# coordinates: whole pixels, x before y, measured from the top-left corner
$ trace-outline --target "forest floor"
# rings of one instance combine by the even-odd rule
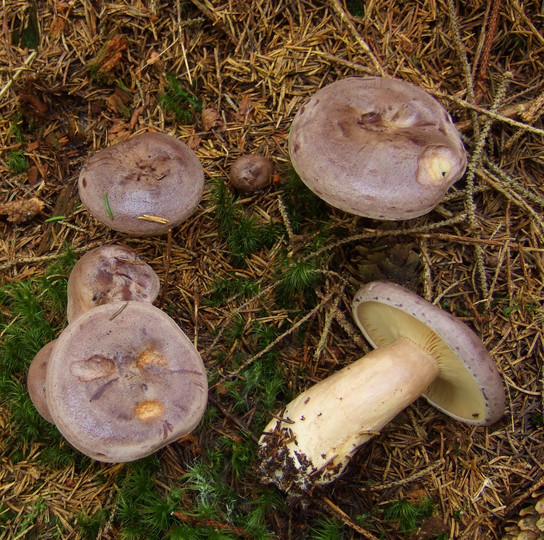
[[[541,117],[544,110],[544,12],[540,1],[362,0],[231,0],[47,1],[6,0],[3,4],[0,58],[0,345],[0,539],[39,538],[344,538],[497,539],[544,488],[543,334],[544,218],[544,128]],[[36,415],[25,391],[26,370],[35,353],[65,327],[65,281],[75,260],[91,248],[115,242],[132,248],[160,274],[162,289],[158,304],[174,318],[200,351],[209,374],[209,405],[202,423],[191,434],[137,463],[109,465],[95,462],[72,450],[54,428]],[[360,285],[377,278],[396,281],[462,319],[480,336],[496,362],[507,392],[505,417],[490,427],[469,427],[446,416],[419,399],[361,448],[337,482],[297,499],[281,492],[258,475],[257,440],[267,422],[297,394],[367,352],[369,347],[351,319],[351,302]],[[467,171],[432,212],[410,221],[386,222],[350,215],[318,200],[300,183],[289,164],[288,137],[291,122],[305,100],[326,84],[347,76],[392,76],[424,88],[448,110],[463,138],[470,162]],[[200,158],[206,177],[204,196],[195,213],[169,235],[135,238],[108,229],[90,216],[77,197],[77,177],[86,159],[102,148],[146,131],[166,132],[186,142]],[[228,171],[237,156],[258,152],[270,158],[276,170],[269,188],[243,197],[228,189]]]

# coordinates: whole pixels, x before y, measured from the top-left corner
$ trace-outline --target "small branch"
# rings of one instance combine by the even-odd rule
[[[489,21],[487,25],[487,32],[484,41],[483,51],[476,81],[476,85],[477,99],[482,95],[484,83],[487,79],[487,73],[489,60],[493,41],[495,37],[497,30],[501,0],[492,0],[492,4]]]
[[[497,182],[502,185],[505,184],[520,196],[544,208],[544,198],[539,196],[528,189],[515,179],[509,176],[503,171],[486,156],[484,156],[484,163],[497,178]]]
[[[380,64],[368,45],[360,35],[352,22],[340,4],[338,0],[330,0],[330,4],[334,11],[340,18],[343,23],[348,27],[351,33],[370,60],[377,73],[381,76],[386,76]]]
[[[228,325],[236,315],[243,311],[247,306],[259,299],[263,297],[275,287],[275,284],[273,284],[268,286],[243,304],[239,306],[226,317],[221,324],[221,328],[203,356],[206,358],[214,349],[216,345],[221,338],[224,332]]]
[[[483,128],[477,136],[476,144],[467,168],[466,181],[466,197],[465,202],[468,218],[468,224],[471,229],[476,230],[477,228],[476,211],[474,199],[474,182],[476,169],[482,161],[482,156],[493,121],[490,117],[486,122]],[[484,297],[488,297],[488,289],[483,250],[481,244],[476,244],[474,248],[476,257],[476,268],[478,275],[480,289]],[[506,72],[503,77],[492,106],[490,110],[494,112],[498,109],[504,98],[510,81],[513,75],[509,72]]]
[[[231,31],[220,19],[215,13],[214,10],[207,7],[203,1],[199,0],[190,0],[202,13],[206,17],[211,21],[214,26],[216,25],[220,27],[222,30],[229,38],[236,47],[239,41],[238,39]]]
[[[225,416],[240,428],[242,432],[248,436],[256,443],[258,444],[259,438],[253,434],[247,425],[237,418],[231,413],[217,400],[210,395],[209,394],[208,398],[210,402],[220,410],[223,414]]]
[[[455,5],[454,0],[448,0],[448,11],[453,32],[454,42],[457,53],[461,62],[462,67],[465,80],[468,101],[471,103],[475,103],[474,87],[473,82],[470,65],[462,39],[460,31],[460,27]],[[474,110],[472,113],[472,120],[474,132],[478,135],[479,129],[478,118]]]
[[[17,69],[10,80],[5,85],[0,92],[0,98],[7,92],[12,85],[14,81],[18,78],[23,71],[29,67],[36,56],[38,51],[33,51],[27,58],[24,62],[23,66]]]
[[[533,102],[518,104],[504,108],[504,113],[499,113],[485,109],[460,98],[455,97],[433,89],[427,89],[427,91],[436,97],[449,100],[464,108],[466,108],[489,117],[493,119],[534,134],[544,136],[544,130],[512,119],[508,115],[515,116],[521,114]],[[459,130],[461,125],[463,130],[467,128],[466,124],[461,123],[456,125]]]
[[[338,323],[350,338],[364,354],[370,353],[370,348],[363,338],[360,332],[346,316],[340,309],[335,312],[335,317]]]
[[[506,507],[505,514],[507,515],[514,509],[523,502],[534,493],[540,489],[544,487],[544,477],[537,482],[525,490],[524,489],[519,497],[518,497],[511,503]]]
[[[289,217],[284,203],[280,195],[279,194],[277,199],[278,203],[278,207],[284,223],[287,233],[289,241],[292,244],[295,236],[293,231]]]
[[[337,296],[334,301],[329,308],[325,316],[325,319],[322,331],[321,332],[320,338],[313,356],[313,361],[314,365],[317,365],[323,351],[326,346],[327,340],[333,320],[335,319],[336,312],[338,311],[338,305],[343,293],[345,287],[345,283],[339,291]]]
[[[426,225],[422,225],[405,229],[401,228],[396,230],[370,230],[357,235],[351,236],[330,244],[305,257],[303,260],[306,260],[312,257],[317,257],[323,253],[331,250],[342,245],[363,240],[379,238],[385,236],[398,236],[423,233],[429,232],[438,228],[448,226],[466,221],[467,215],[463,213],[446,220]]]
[[[383,490],[399,487],[418,479],[429,474],[430,472],[444,464],[444,459],[440,459],[440,460],[425,468],[405,478],[383,484],[375,485],[371,486],[372,491]]]
[[[505,245],[505,241],[501,240],[485,239],[469,237],[443,233],[418,233],[416,236],[423,238],[449,240],[465,244],[479,244],[498,247],[502,247]],[[524,246],[518,243],[509,243],[509,248],[520,251],[544,253],[544,248]]]
[[[21,258],[2,263],[0,266],[0,271],[2,271],[14,267],[18,265],[23,265],[43,262],[57,259],[63,255],[59,252],[58,254],[38,256]],[[82,247],[77,248],[73,248],[74,252],[78,254],[92,249],[96,245],[92,244],[90,245],[86,245]]]
[[[339,519],[346,525],[356,532],[360,534],[365,538],[372,540],[378,540],[378,537],[377,537],[365,529],[355,523],[345,512],[329,499],[323,495],[320,499],[325,507],[337,518]]]
[[[111,532],[116,515],[121,499],[121,495],[119,489],[117,492],[111,508],[109,517],[107,521],[103,527],[99,532],[96,538],[98,540],[100,540]],[[105,506],[107,507],[111,502],[112,497],[114,492],[112,491],[108,500]]]
[[[251,357],[235,370],[223,376],[224,379],[236,377],[239,373],[271,350],[281,341],[286,337],[290,335],[298,328],[315,315],[322,307],[328,303],[337,292],[338,291],[332,291],[322,299],[322,301],[303,317],[286,331],[279,336],[270,344],[256,354]]]
[[[422,235],[420,245],[421,256],[423,267],[423,274],[424,296],[427,301],[431,301],[433,296],[431,264],[430,256],[428,250],[428,245],[427,238]]]
[[[533,124],[544,112],[544,92],[542,92],[536,99],[532,101],[529,107],[528,107],[519,113],[523,121],[529,124]],[[511,148],[520,137],[523,132],[519,130],[507,141],[505,145],[505,149]]]
[[[484,175],[481,171],[477,171],[480,176],[485,182],[493,187],[497,191],[503,194],[507,199],[526,211],[527,213],[531,215],[534,221],[538,226],[535,230],[539,237],[540,242],[544,242],[544,221],[542,218],[540,213],[536,211],[524,200],[522,196],[514,192],[505,189],[500,179],[494,178],[492,174],[487,170]],[[511,248],[515,249],[517,245],[515,244],[510,244]],[[533,249],[539,251],[538,247]],[[529,248],[522,248],[526,250]]]

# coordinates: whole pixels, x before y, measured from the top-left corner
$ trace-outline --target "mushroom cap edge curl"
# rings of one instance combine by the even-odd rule
[[[156,272],[131,249],[117,244],[106,244],[93,249],[84,254],[76,263],[69,276],[67,288],[67,319],[70,323],[78,316],[88,310],[99,305],[115,301],[144,301],[152,303],[158,296],[160,288],[160,281]]]
[[[366,76],[340,79],[321,88],[302,105],[293,120],[289,136],[289,152],[293,165],[303,182],[318,196],[331,205],[347,212],[374,219],[399,220],[415,218],[431,211],[439,202],[449,187],[463,176],[467,163],[466,152],[458,132],[445,108],[423,89],[399,79]]]
[[[82,203],[97,220],[114,230],[137,236],[159,235],[180,224],[193,214],[202,197],[204,186],[204,171],[199,159],[190,147],[181,140],[164,133],[147,132],[133,136],[126,140],[103,148],[89,158],[81,169],[78,181],[78,189]]]
[[[39,414],[49,423],[54,423],[49,411],[46,398],[46,378],[47,368],[51,354],[57,340],[54,339],[43,346],[34,357],[27,371],[27,388],[31,400]]]
[[[422,395],[446,413],[469,424],[486,425],[498,420],[505,410],[505,395],[501,378],[492,360],[479,339],[465,324],[401,286],[386,282],[373,282],[361,288],[354,298],[354,316],[376,349],[307,389],[288,404],[283,412],[269,423],[260,439],[261,475],[265,481],[272,482],[285,491],[296,494],[330,482],[341,474],[358,448],[376,434],[399,413]],[[455,407],[437,397],[436,381],[445,380],[437,388],[451,394],[466,387],[465,401],[473,403],[468,406],[462,404]],[[384,327],[382,334],[375,329]],[[455,358],[466,355],[463,361]],[[461,385],[454,383],[457,376]],[[456,368],[459,374],[451,375]]]
[[[146,456],[193,430],[203,415],[207,401],[207,378],[202,359],[192,343],[172,318],[148,302],[114,302],[93,308],[79,316],[61,333],[53,350],[47,370],[46,395],[49,410],[56,426],[72,446],[93,459],[111,463],[132,461]]]
[[[406,288],[388,281],[377,281],[362,286],[353,298],[353,316],[359,328],[373,347],[378,348],[391,343],[401,335],[418,342],[424,342],[432,339],[440,373],[424,394],[429,403],[446,414],[464,423],[483,426],[492,424],[503,416],[505,408],[505,392],[501,377],[493,360],[479,337],[462,321]],[[409,332],[408,328],[416,330],[416,334]]]

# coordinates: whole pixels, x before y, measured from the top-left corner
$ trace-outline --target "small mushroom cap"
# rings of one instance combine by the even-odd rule
[[[46,376],[47,368],[51,354],[57,340],[53,340],[45,345],[36,355],[30,365],[27,374],[27,386],[30,398],[39,413],[47,422],[54,423],[49,411],[46,399]]]
[[[404,81],[377,77],[351,77],[334,82],[317,91],[299,110],[292,124],[289,137],[289,150],[293,166],[303,181],[311,190],[328,203],[347,212],[376,219],[399,220],[413,218],[427,213],[440,201],[447,189],[463,175],[466,167],[466,153],[459,135],[447,111],[433,98],[422,89]]]
[[[207,400],[207,380],[204,366],[199,354],[187,337],[174,321],[163,312],[148,302],[112,302],[92,309],[80,316],[62,332],[52,353],[47,371],[46,394],[49,410],[58,429],[75,448],[94,459],[106,462],[127,462],[147,456],[163,446],[189,433],[199,422],[204,412]]]
[[[273,166],[270,160],[259,154],[251,154],[249,155],[242,155],[235,160],[231,167],[229,176],[231,184],[235,189],[248,193],[256,191],[263,188],[269,184],[273,171]]]
[[[99,305],[116,301],[141,301],[152,302],[157,298],[160,288],[160,281],[158,276],[152,268],[146,263],[131,249],[115,244],[111,244],[98,247],[84,254],[75,265],[69,277],[67,291],[68,300],[67,305],[67,318],[69,323],[78,316],[88,310]]]
[[[196,155],[185,143],[167,134],[150,132],[134,136],[127,140],[102,149],[87,160],[80,173],[78,185],[81,201],[95,218],[112,229],[133,235],[151,235],[162,234],[186,220],[194,211],[201,200],[204,184],[204,174],[202,166]]]
[[[476,425],[488,425],[500,419],[505,409],[505,394],[502,380],[493,361],[479,337],[461,321],[407,289],[389,282],[372,282],[364,286],[356,293],[353,303],[354,319],[369,342],[375,347],[386,346],[402,336],[412,341],[436,360],[440,372],[424,395],[429,402],[446,414],[465,423]]]

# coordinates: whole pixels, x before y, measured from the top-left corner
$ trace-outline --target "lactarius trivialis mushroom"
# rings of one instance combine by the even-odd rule
[[[432,97],[422,89],[404,81],[377,77],[352,77],[334,82],[317,91],[298,111],[292,124],[289,137],[289,152],[295,170],[306,185],[321,198],[333,206],[354,214],[377,219],[399,220],[417,217],[430,211],[442,198],[447,189],[463,175],[466,167],[466,153],[459,135],[447,111]]]
[[[140,301],[153,302],[159,293],[160,283],[158,276],[152,268],[146,263],[131,249],[119,245],[111,244],[98,247],[88,252],[80,258],[74,267],[68,279],[67,304],[67,314],[68,322],[72,321],[80,314],[99,305],[115,301]]]
[[[81,200],[89,212],[99,221],[111,228],[132,235],[149,235],[162,234],[184,221],[194,212],[202,197],[204,182],[203,168],[195,153],[183,142],[169,135],[160,133],[143,133],[101,150],[87,160],[80,173],[78,185]]]
[[[498,420],[505,411],[505,394],[499,373],[480,339],[464,323],[403,287],[387,282],[374,282],[364,286],[356,293],[353,304],[353,313],[356,322],[375,350],[306,390],[292,401],[281,415],[270,422],[260,440],[261,468],[263,475],[284,490],[296,493],[333,480],[340,475],[358,448],[378,432],[400,412],[422,395],[440,410],[458,420],[475,425],[488,425]]]
[[[231,185],[238,190],[247,193],[251,193],[265,187],[269,184],[273,171],[273,167],[271,161],[267,158],[259,154],[250,154],[241,156],[235,160],[231,167],[229,177]]]
[[[52,350],[57,340],[53,340],[40,349],[30,364],[27,375],[27,386],[30,398],[39,414],[50,423],[54,423],[49,411],[46,399],[46,378],[47,368]]]
[[[201,357],[188,338],[172,319],[150,303],[130,301],[109,303],[90,309],[78,317],[61,333],[52,352],[47,369],[46,390],[47,405],[54,423],[70,444],[91,458],[106,462],[127,462],[147,456],[163,446],[189,433],[199,422],[204,412],[207,400],[207,382],[205,370]]]

